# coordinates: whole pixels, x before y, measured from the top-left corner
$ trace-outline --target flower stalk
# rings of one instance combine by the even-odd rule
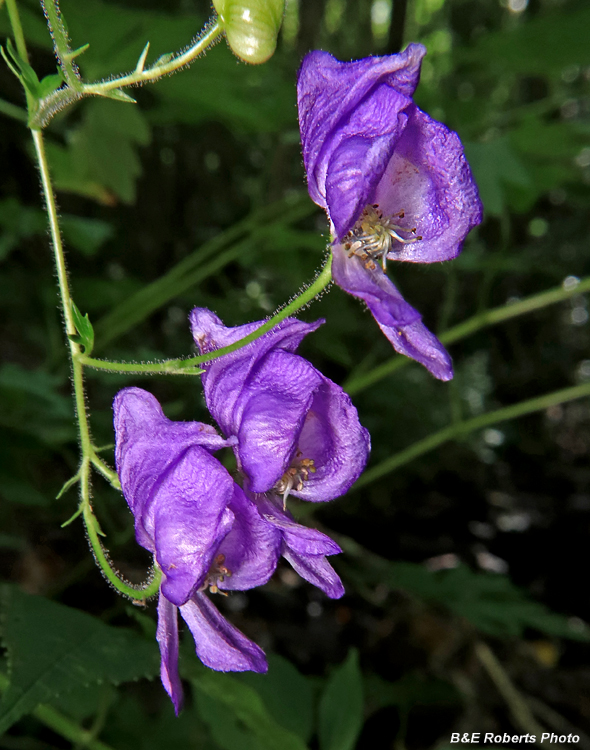
[[[457,422],[432,434],[367,470],[353,486],[350,491],[356,490],[394,471],[409,462],[449,441],[461,438],[475,431],[483,429],[492,425],[507,421],[577,399],[590,396],[590,382],[579,385],[562,389],[479,415],[471,419]]]
[[[203,371],[199,366],[205,363],[231,353],[260,338],[288,317],[307,305],[329,286],[332,280],[331,271],[332,256],[329,255],[323,267],[315,279],[308,287],[252,333],[232,344],[214,351],[186,359],[177,359],[156,363],[115,362],[106,360],[95,359],[80,353],[77,357],[79,363],[99,370],[137,374],[200,375]]]

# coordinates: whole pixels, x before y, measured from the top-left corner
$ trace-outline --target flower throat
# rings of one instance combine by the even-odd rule
[[[400,232],[415,234],[417,228],[408,229],[396,224],[393,219],[404,219],[404,210],[388,218],[384,217],[377,203],[364,207],[362,214],[353,228],[345,237],[344,248],[348,253],[348,257],[357,256],[363,261],[366,268],[372,270],[376,268],[375,260],[380,258],[383,272],[385,272],[388,253],[394,248],[394,242],[409,244],[422,240],[422,236],[415,236],[408,238],[403,237]]]

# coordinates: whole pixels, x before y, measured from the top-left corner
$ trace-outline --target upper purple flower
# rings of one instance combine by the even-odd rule
[[[453,376],[450,358],[438,340],[422,325],[419,313],[406,302],[384,273],[386,259],[428,263],[456,257],[469,230],[482,220],[482,205],[458,135],[417,108],[411,99],[419,79],[421,61],[427,50],[420,44],[411,44],[402,54],[343,63],[324,52],[314,51],[305,57],[298,77],[298,104],[304,162],[311,198],[328,212],[334,238],[333,278],[342,288],[365,301],[389,340],[397,350],[420,361],[438,378],[445,380]]]
[[[238,438],[235,447],[240,469],[247,477],[247,489],[256,494],[273,490],[285,496],[292,494],[305,500],[326,501],[344,494],[359,476],[365,465],[370,447],[369,433],[360,425],[357,412],[346,393],[295,352],[303,338],[318,327],[322,321],[311,324],[289,318],[260,338],[234,352],[204,364],[203,382],[207,406],[226,436]],[[195,308],[190,317],[193,335],[201,352],[209,352],[236,342],[260,326],[262,321],[229,329],[208,309]]]
[[[114,403],[114,420],[116,435],[116,462],[123,493],[135,518],[136,539],[153,554],[162,574],[158,612],[157,638],[161,653],[161,679],[178,712],[182,703],[182,688],[178,671],[178,609],[193,634],[197,655],[210,668],[222,671],[267,671],[265,654],[221,615],[205,593],[248,589],[266,583],[276,568],[279,556],[283,555],[302,576],[334,598],[341,596],[344,590],[339,578],[324,557],[342,550],[321,532],[298,525],[269,498],[261,498],[260,503],[240,488],[212,452],[235,443],[235,437],[224,441],[211,426],[195,422],[184,423],[167,420],[154,396],[139,388],[128,388],[118,393]]]

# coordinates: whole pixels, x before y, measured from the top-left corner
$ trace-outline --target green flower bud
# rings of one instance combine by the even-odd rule
[[[278,33],[280,28],[284,11],[285,0],[213,0],[213,4],[225,31],[228,44],[236,56],[245,61],[252,64],[262,63],[269,59],[275,51]]]

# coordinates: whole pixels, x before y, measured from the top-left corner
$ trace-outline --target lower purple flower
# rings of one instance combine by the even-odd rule
[[[183,692],[178,670],[178,609],[194,638],[197,655],[206,666],[219,671],[267,671],[264,652],[223,617],[206,594],[250,589],[266,583],[274,572],[280,555],[284,556],[302,576],[334,598],[343,595],[342,583],[324,557],[341,551],[337,545],[320,532],[297,525],[280,507],[281,499],[272,497],[256,498],[242,489],[212,453],[235,443],[235,438],[222,439],[211,426],[196,422],[173,422],[165,417],[157,400],[150,394],[138,388],[128,388],[118,393],[114,403],[117,467],[124,495],[135,518],[136,539],[153,554],[162,574],[158,612],[157,638],[161,654],[161,680],[178,713],[182,704]]]

